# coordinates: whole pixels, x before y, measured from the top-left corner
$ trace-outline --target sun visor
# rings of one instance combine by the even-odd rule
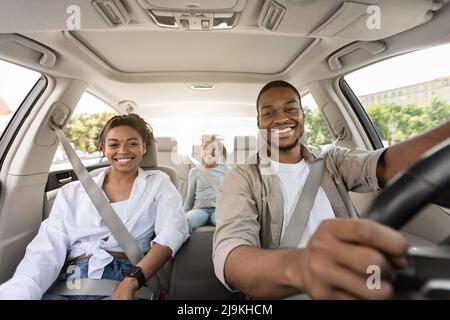
[[[393,1],[373,0],[369,1],[363,0],[358,2],[337,0],[317,0],[313,1],[307,0],[290,1],[286,0],[266,0],[258,20],[259,27],[279,33],[289,33],[324,39],[329,38],[337,39],[370,41],[382,39],[391,36],[427,22],[433,17],[433,13],[443,7],[437,5],[437,1],[429,0],[401,0]],[[316,12],[312,16],[311,12]]]

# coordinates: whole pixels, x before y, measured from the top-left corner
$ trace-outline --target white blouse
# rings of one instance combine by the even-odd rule
[[[90,255],[88,271],[88,278],[100,279],[106,266],[114,259],[107,251],[124,252],[99,214],[79,181],[64,185],[58,193],[48,219],[42,222],[37,235],[27,247],[25,256],[18,266],[13,278],[0,286],[0,299],[40,299],[57,278],[66,260],[83,255]],[[153,171],[145,172],[139,168],[138,175],[135,179],[129,199],[124,203],[117,203],[121,207],[117,212],[120,218],[137,242],[142,251],[146,253],[154,242],[168,247],[172,250],[172,258],[184,242],[189,237],[188,226],[182,207],[182,200],[180,194],[170,181],[169,177],[160,171]],[[94,179],[101,189],[106,174],[110,172],[108,168]]]

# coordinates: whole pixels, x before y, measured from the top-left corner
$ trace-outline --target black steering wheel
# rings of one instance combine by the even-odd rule
[[[418,213],[427,203],[433,203],[446,207],[450,207],[450,138],[423,155],[418,161],[405,172],[396,178],[372,203],[364,217],[394,228],[399,229]],[[407,269],[397,271],[397,280],[394,286],[397,296],[403,298],[407,297],[414,298],[450,298],[450,246],[438,246],[427,248],[410,247],[408,251],[409,265]]]

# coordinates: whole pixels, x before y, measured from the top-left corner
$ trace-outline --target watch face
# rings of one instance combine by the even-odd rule
[[[135,278],[138,282],[139,283],[139,287],[137,288],[140,288],[145,285],[145,277],[140,267],[136,266],[132,266],[126,275],[127,277],[131,277]]]
[[[129,272],[128,272],[130,276],[134,277],[138,271],[139,272],[141,269],[141,268],[137,266],[132,266],[131,268],[130,266]]]

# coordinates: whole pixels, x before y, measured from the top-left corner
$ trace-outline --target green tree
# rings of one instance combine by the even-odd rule
[[[322,145],[329,144],[332,142],[328,129],[324,120],[322,116],[318,110],[314,111],[308,106],[303,106],[304,111],[305,115],[306,131],[308,139],[308,144],[314,146],[318,147]]]
[[[366,111],[369,116],[379,135],[381,140],[390,140],[390,133],[388,125],[389,120],[393,116],[392,111],[395,107],[394,105],[384,104],[379,104],[375,105],[371,105],[366,108]],[[394,119],[397,120],[399,119]]]
[[[381,139],[387,141],[402,141],[414,136],[422,133],[436,126],[441,123],[450,119],[450,104],[442,99],[434,97],[430,105],[422,106],[411,104],[407,105],[385,104],[370,105],[365,109]],[[391,135],[389,124],[393,120],[397,125],[393,138]]]
[[[66,130],[66,134],[69,140],[73,143],[75,148],[81,151],[91,153],[97,151],[97,146],[96,146],[98,137],[102,129],[105,124],[114,114],[109,112],[102,112],[104,113],[74,115],[71,119],[68,125]]]
[[[428,106],[429,110],[428,111],[430,115],[430,119],[432,123],[433,126],[435,126],[446,121],[450,119],[450,103],[440,98],[436,97],[434,97],[431,102],[432,103]]]

